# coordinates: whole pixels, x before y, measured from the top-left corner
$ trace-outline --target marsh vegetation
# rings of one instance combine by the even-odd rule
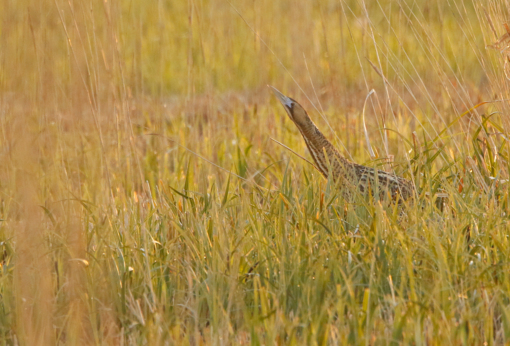
[[[2,0],[0,7],[0,335],[1,344],[264,345],[506,344],[510,341],[509,140],[508,27],[508,3],[501,1],[422,0],[338,1],[61,1]],[[361,216],[313,167],[273,141],[271,137],[309,159],[304,141],[266,85],[271,84],[300,102],[341,152],[356,162],[395,173],[414,182],[421,193],[402,223],[394,211],[374,203]]]

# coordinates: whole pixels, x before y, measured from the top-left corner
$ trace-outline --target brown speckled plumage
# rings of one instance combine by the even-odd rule
[[[272,89],[284,107],[292,121],[293,121],[301,133],[318,169],[324,177],[328,178],[330,174],[334,180],[343,190],[344,197],[350,201],[357,191],[364,196],[370,189],[373,196],[378,193],[380,201],[389,199],[400,202],[414,197],[414,186],[412,182],[398,176],[379,170],[354,163],[343,157],[320,131],[310,118],[304,109],[294,100],[287,97],[274,88]]]

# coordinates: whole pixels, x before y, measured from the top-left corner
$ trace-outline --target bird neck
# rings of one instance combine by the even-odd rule
[[[338,176],[339,170],[344,170],[349,163],[336,149],[311,120],[310,122],[303,125],[297,124],[300,131],[319,171],[327,178],[330,171],[335,179],[337,174]]]

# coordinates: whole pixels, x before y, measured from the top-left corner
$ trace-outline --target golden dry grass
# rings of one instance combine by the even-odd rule
[[[507,344],[510,337],[510,313],[508,169],[508,102],[506,18],[509,6],[503,1],[283,1],[60,1],[1,0],[0,10],[0,338],[3,344],[43,345],[58,344],[148,344],[153,345],[302,344]],[[305,163],[269,139],[273,137],[306,156],[304,143],[265,85],[274,85],[303,104],[322,130],[348,156],[358,162],[390,169],[414,181],[423,193],[405,223],[399,223],[396,213],[375,204],[362,211],[345,205],[333,187]],[[369,159],[361,115],[369,90],[375,89],[366,106],[367,134],[378,159]],[[449,197],[441,207],[430,196],[440,191]],[[394,156],[392,167],[383,162]]]

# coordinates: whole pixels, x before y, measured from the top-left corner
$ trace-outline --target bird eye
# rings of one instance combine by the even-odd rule
[[[289,100],[286,100],[285,105],[288,109],[289,107],[289,110],[293,110],[292,109],[294,105],[294,103],[291,99],[287,99]]]

